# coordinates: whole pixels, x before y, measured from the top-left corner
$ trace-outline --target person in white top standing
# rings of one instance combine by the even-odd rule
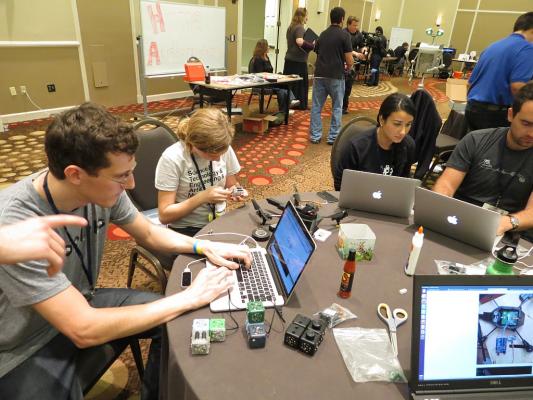
[[[240,187],[236,175],[240,170],[240,165],[231,145],[235,131],[228,119],[219,109],[213,108],[198,109],[190,118],[182,119],[178,126],[178,136],[181,140],[165,150],[160,158],[156,171],[155,186],[158,190],[158,206],[160,222],[168,224],[170,228],[186,235],[193,236],[205,225],[225,212],[227,199],[241,200],[249,194],[243,189],[237,193],[235,189]]]

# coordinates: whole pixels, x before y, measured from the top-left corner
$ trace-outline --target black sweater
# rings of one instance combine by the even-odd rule
[[[409,176],[411,166],[414,162],[415,144],[413,139],[408,134],[400,144],[393,144],[390,150],[385,150],[378,146],[377,139],[377,128],[374,127],[354,137],[350,142],[345,144],[343,148],[339,149],[339,159],[334,168],[334,182],[335,190],[340,190],[342,175],[344,169],[358,170],[360,171],[405,177]]]

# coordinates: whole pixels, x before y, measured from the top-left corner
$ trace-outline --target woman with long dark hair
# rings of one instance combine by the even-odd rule
[[[314,48],[314,44],[304,40],[305,29],[304,25],[307,21],[308,17],[306,8],[301,7],[296,9],[289,27],[286,34],[287,42],[287,52],[285,56],[283,74],[287,75],[294,74],[301,76],[304,80],[295,83],[291,89],[296,99],[300,101],[300,109],[307,109],[308,103],[308,71],[307,67],[308,53]]]
[[[272,65],[268,56],[269,48],[267,39],[259,39],[256,44],[254,51],[253,56],[251,63],[249,72],[254,73],[259,73],[263,72],[272,73],[273,69]],[[280,112],[285,112],[285,109],[288,96],[288,90],[284,88],[273,87],[272,90],[276,95]],[[291,95],[291,101],[293,98],[292,93]]]
[[[335,167],[334,176],[334,185],[336,190],[340,190],[340,186],[344,169],[356,170],[394,176],[409,177],[411,166],[415,161],[415,142],[408,134],[415,115],[415,106],[408,96],[398,93],[387,96],[382,103],[377,116],[378,125],[355,137],[340,150],[339,161]]]

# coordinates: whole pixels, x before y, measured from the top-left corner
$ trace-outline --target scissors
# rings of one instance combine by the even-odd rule
[[[390,335],[391,342],[394,354],[398,356],[398,351],[397,336],[396,334],[398,326],[404,323],[408,318],[408,313],[404,309],[400,308],[396,308],[392,311],[387,303],[380,303],[377,308],[377,312],[379,316],[383,321],[387,323]]]

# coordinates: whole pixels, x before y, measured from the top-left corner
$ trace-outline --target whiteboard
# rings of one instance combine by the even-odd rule
[[[140,9],[145,76],[176,74],[184,74],[184,65],[189,57],[194,56],[198,58],[212,70],[225,69],[225,26],[226,12],[225,8],[166,2],[151,0],[140,0]]]
[[[403,42],[407,42],[409,44],[409,48],[411,47],[411,43],[413,34],[413,30],[411,29],[402,28],[396,27],[391,28],[391,33],[389,43],[389,48],[394,50],[396,47],[401,46]]]

